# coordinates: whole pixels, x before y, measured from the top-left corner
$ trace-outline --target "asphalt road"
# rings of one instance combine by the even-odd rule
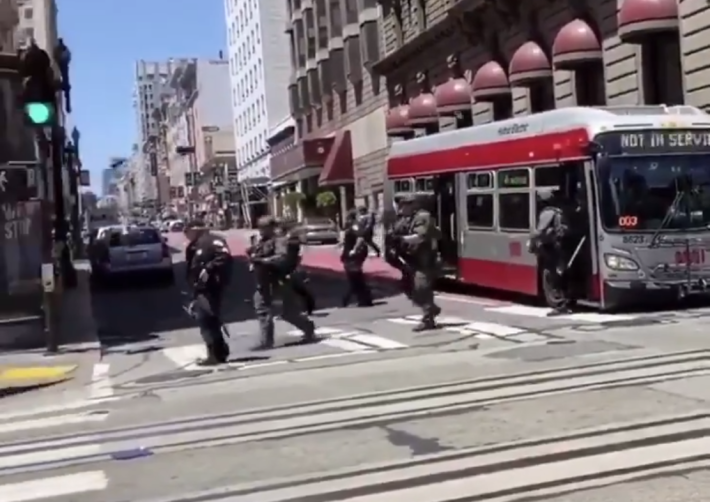
[[[549,319],[543,309],[495,300],[442,294],[437,298],[443,310],[440,330],[424,334],[412,333],[417,311],[397,292],[381,290],[378,305],[366,309],[338,307],[343,284],[332,278],[312,276],[320,308],[315,318],[323,340],[315,345],[288,345],[295,337],[281,321],[278,325],[279,348],[255,356],[248,347],[257,341],[246,268],[237,271],[226,309],[234,360],[217,370],[196,369],[192,363],[202,350],[196,330],[182,310],[181,282],[174,287],[131,284],[95,294],[94,305],[104,350],[82,392],[59,397],[47,393],[0,400],[0,502],[43,500],[51,502],[307,502],[494,501],[543,500],[578,502],[617,500],[670,502],[706,501],[710,479],[706,465],[710,448],[710,348],[707,309],[612,316],[584,313]]]

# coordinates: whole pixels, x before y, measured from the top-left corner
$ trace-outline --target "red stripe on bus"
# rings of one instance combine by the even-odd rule
[[[536,266],[525,265],[500,261],[495,261],[466,258],[462,258],[457,261],[461,282],[488,288],[513,292],[534,296],[538,296],[538,274]],[[594,275],[590,283],[592,290],[588,292],[589,300],[596,301],[601,300],[601,289],[598,275]]]
[[[389,159],[387,169],[388,177],[397,178],[434,175],[447,172],[464,171],[494,167],[504,168],[519,165],[530,165],[589,156],[586,147],[590,144],[587,129],[581,128],[559,133],[552,133],[484,144],[474,144],[453,149],[417,154]]]

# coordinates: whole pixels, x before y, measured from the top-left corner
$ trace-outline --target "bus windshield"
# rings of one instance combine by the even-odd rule
[[[710,157],[703,155],[679,155],[611,157],[600,160],[598,170],[601,216],[604,228],[613,231],[655,231],[660,228],[664,230],[692,230],[707,229],[710,224]]]

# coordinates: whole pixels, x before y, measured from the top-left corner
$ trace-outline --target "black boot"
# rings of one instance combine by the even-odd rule
[[[262,340],[251,348],[251,351],[265,351],[273,349],[275,345],[273,340],[271,341]]]
[[[426,331],[437,330],[438,326],[435,321],[433,317],[425,316],[418,325],[413,328],[413,332],[422,332]]]

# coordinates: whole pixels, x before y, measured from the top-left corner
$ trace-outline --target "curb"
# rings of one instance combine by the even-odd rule
[[[55,366],[18,366],[0,367],[0,388],[31,387],[47,385],[64,381],[71,379],[79,365],[57,365]]]

